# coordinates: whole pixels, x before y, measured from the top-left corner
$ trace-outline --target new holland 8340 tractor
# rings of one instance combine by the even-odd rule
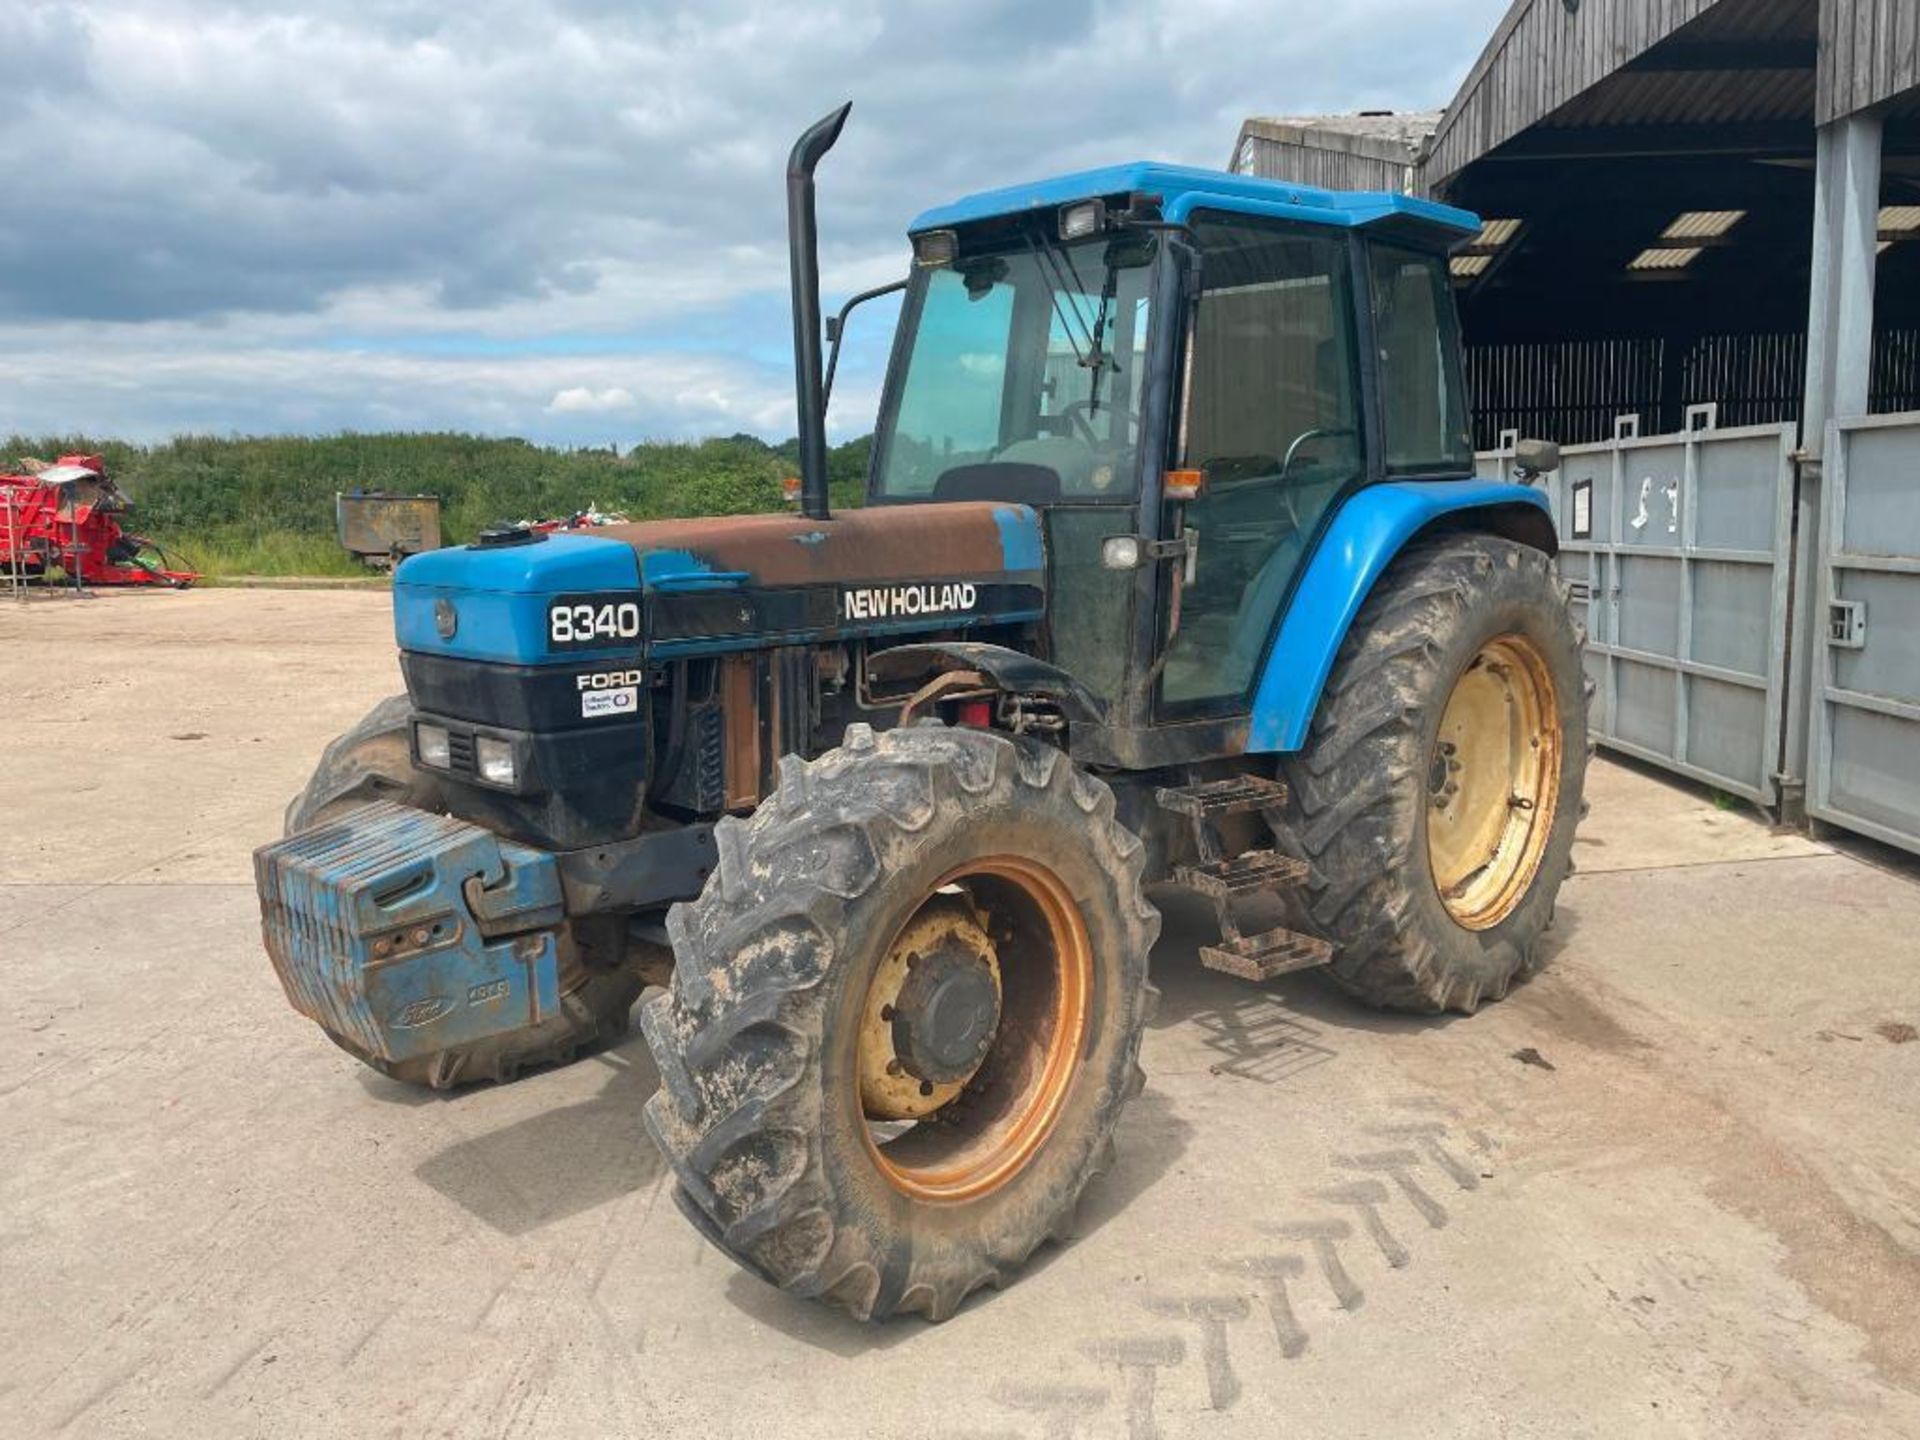
[[[1145,886],[1184,886],[1213,900],[1222,932],[1198,962],[1256,982],[1312,967],[1365,1003],[1469,1013],[1533,970],[1568,863],[1588,752],[1580,641],[1553,570],[1554,533],[1539,492],[1475,480],[1447,253],[1477,231],[1472,215],[1401,195],[1335,193],[1222,173],[1138,163],[977,195],[919,217],[862,508],[829,514],[812,175],[847,117],[843,108],[800,138],[788,175],[802,471],[799,513],[625,524],[573,536],[503,528],[400,566],[393,601],[406,689],[333,744],[256,867],[267,947],[290,1001],[348,1051],[393,1078],[445,1088],[568,1059],[625,1032],[635,1000],[661,1083],[645,1109],[687,1215],[711,1242],[773,1284],[873,1320],[907,1310],[943,1319],[977,1286],[1004,1283],[1045,1238],[1062,1236],[1134,1093],[1159,919]],[[1522,448],[1534,471],[1556,463],[1544,444]]]

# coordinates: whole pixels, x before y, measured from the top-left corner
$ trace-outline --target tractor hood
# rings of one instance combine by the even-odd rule
[[[524,543],[445,549],[411,557],[395,573],[396,638],[406,651],[521,665],[574,663],[617,654],[661,659],[859,635],[961,630],[1038,618],[1044,606],[1044,551],[1039,516],[1028,507],[994,501],[878,507],[846,511],[824,521],[783,514],[668,520],[613,526]]]

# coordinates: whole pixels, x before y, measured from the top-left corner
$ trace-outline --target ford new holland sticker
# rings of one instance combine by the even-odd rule
[[[645,678],[644,671],[636,669],[583,674],[576,677],[576,686],[580,694],[582,717],[588,719],[612,716],[630,716],[638,713],[640,688]]]
[[[842,616],[847,621],[879,620],[893,618],[964,613],[974,610],[977,600],[977,586],[969,583],[915,584],[847,589],[842,594]]]

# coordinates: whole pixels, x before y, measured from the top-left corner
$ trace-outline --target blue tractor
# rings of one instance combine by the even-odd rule
[[[1468,1013],[1533,970],[1569,860],[1588,751],[1580,641],[1554,570],[1555,534],[1537,490],[1476,480],[1447,254],[1477,231],[1473,216],[1400,194],[1348,194],[1194,169],[1136,163],[973,196],[919,217],[862,507],[828,511],[823,330],[817,286],[813,172],[846,121],[844,107],[800,138],[788,174],[802,470],[795,513],[641,523],[553,536],[510,527],[404,562],[395,579],[396,630],[407,689],[334,744],[256,867],[266,946],[290,1000],[348,1051],[391,1077],[443,1088],[565,1060],[626,1031],[635,1001],[660,1079],[645,1120],[673,1169],[680,1207],[711,1242],[776,1286],[875,1319],[906,1311],[944,1319],[976,1286],[1004,1283],[1043,1240],[1061,1235],[1135,1093],[1159,918],[1145,887],[1181,886],[1213,901],[1222,933],[1200,962],[1255,982],[1311,967],[1365,1003]],[[1552,446],[1527,444],[1523,464],[1551,470]]]

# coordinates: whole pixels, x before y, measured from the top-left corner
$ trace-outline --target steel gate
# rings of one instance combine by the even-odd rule
[[[1818,601],[1824,619],[1815,653],[1809,812],[1816,818],[1910,850],[1920,851],[1920,413],[1833,421],[1827,435]]]
[[[1560,572],[1572,586],[1575,616],[1588,627],[1586,669],[1596,685],[1589,726],[1600,743],[1770,807],[1775,806],[1785,664],[1796,426],[1784,424],[1717,430],[1713,406],[1696,406],[1680,434],[1642,437],[1635,417],[1620,418],[1613,441],[1564,448],[1560,470],[1545,480],[1561,545]],[[1516,436],[1507,432],[1499,449],[1479,457],[1482,475],[1505,476]]]

